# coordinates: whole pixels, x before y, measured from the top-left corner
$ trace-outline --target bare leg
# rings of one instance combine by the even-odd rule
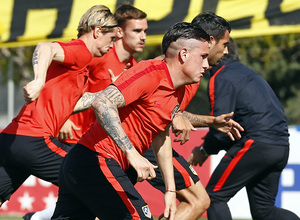
[[[203,213],[207,210],[210,204],[210,199],[206,191],[201,182],[202,181],[198,181],[197,183],[187,188],[177,191],[177,197],[180,202],[180,203],[177,207],[177,211],[175,216],[175,220],[196,220],[201,217]]]

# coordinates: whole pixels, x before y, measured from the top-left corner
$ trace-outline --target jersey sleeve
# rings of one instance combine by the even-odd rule
[[[125,101],[125,105],[128,105],[138,99],[145,98],[150,94],[156,89],[159,82],[159,77],[156,77],[156,76],[155,72],[160,70],[157,70],[153,69],[149,71],[150,68],[146,68],[148,67],[143,68],[143,65],[140,61],[140,63],[126,71],[113,83],[120,91],[124,97]]]
[[[86,47],[83,41],[79,40],[74,40],[66,43],[60,42],[54,42],[57,43],[61,46],[64,51],[64,55],[65,57],[63,63],[62,61],[62,65],[66,66],[73,70],[76,70],[81,69],[85,67],[89,64],[92,59],[92,55],[88,49]]]

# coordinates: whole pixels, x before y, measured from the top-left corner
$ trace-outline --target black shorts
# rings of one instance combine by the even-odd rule
[[[174,175],[176,187],[176,190],[179,190],[187,188],[192,185],[191,180],[195,183],[199,181],[199,179],[198,175],[191,165],[180,155],[173,149],[173,155]],[[153,186],[153,187],[159,190],[164,193],[165,193],[165,186],[162,175],[159,169],[155,169],[156,174],[156,178],[147,181]],[[156,159],[153,151],[151,145],[150,148],[142,155],[149,160],[152,164],[157,165]],[[131,181],[135,184],[137,179],[137,175],[134,169],[135,168],[130,167],[126,172],[128,175]]]
[[[11,195],[15,192],[30,175],[33,175],[39,178],[52,183],[58,186],[58,175],[61,162],[64,157],[71,148],[71,147],[64,145],[53,137],[31,137],[1,133],[0,138],[0,198],[3,202],[9,199]]]
[[[119,165],[116,161],[110,158],[104,158],[97,153],[79,144],[77,144],[70,152],[63,161],[61,167],[59,177],[59,195],[54,214],[52,219],[77,219],[94,220],[97,215],[101,220],[144,219],[152,219],[151,213],[147,205]]]

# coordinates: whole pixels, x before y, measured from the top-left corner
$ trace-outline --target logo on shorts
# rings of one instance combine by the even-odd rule
[[[151,218],[151,213],[149,208],[148,205],[142,207],[143,212],[146,217]]]
[[[198,176],[197,172],[196,172],[192,166],[190,164],[189,168],[194,175]]]

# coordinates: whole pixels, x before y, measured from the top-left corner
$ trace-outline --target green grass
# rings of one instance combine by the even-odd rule
[[[0,220],[21,220],[24,218],[20,217],[16,217],[4,216],[0,216]],[[202,219],[198,219],[201,220],[208,220],[205,218],[200,218]],[[234,219],[237,220],[246,220],[244,219]],[[154,220],[158,220],[158,218],[154,218]]]

